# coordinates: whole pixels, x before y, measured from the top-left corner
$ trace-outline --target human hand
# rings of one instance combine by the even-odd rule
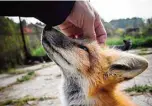
[[[101,21],[101,19],[97,12],[95,10],[89,3],[90,2],[82,1],[76,1],[72,11],[71,12],[71,13],[67,18],[59,27],[64,34],[68,36],[73,38],[77,38],[81,37],[88,38],[95,40],[97,40],[100,44],[105,42],[107,35],[104,27]]]

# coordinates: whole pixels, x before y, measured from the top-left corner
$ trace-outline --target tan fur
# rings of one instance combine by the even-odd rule
[[[119,57],[119,52],[111,49],[105,48],[101,48],[96,45],[98,44],[92,43],[94,44],[86,45],[89,49],[90,53],[89,60],[87,60],[87,56],[85,54],[84,56],[84,51],[78,50],[78,52],[77,52],[81,58],[81,62],[79,62],[80,69],[79,70],[89,82],[88,94],[88,98],[94,101],[95,102],[94,106],[135,106],[126,95],[118,90],[117,89],[117,84],[122,81],[123,81],[123,78],[117,78],[115,77],[120,77],[119,75],[115,75],[105,76],[106,75],[110,65]]]
[[[88,40],[84,41],[79,41],[70,39],[58,31],[54,29],[50,30],[52,31],[45,31],[45,32],[42,38],[42,43],[47,52],[48,56],[56,62],[61,68],[64,77],[62,91],[63,89],[63,99],[64,97],[63,103],[65,106],[69,105],[70,106],[85,106],[83,105],[90,106],[135,106],[133,102],[122,92],[118,89],[118,84],[123,81],[133,78],[141,73],[148,67],[148,63],[147,60],[142,57],[117,50],[110,49],[104,45],[100,46],[99,45],[96,41],[92,41]]]

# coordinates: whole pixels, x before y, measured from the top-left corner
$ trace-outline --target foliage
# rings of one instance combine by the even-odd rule
[[[123,44],[123,40],[126,39],[126,40],[130,39],[132,42],[132,48],[143,47],[151,47],[152,45],[152,37],[151,36],[143,37],[145,36],[137,37],[130,36],[126,36],[124,37],[110,38],[108,38],[106,43],[108,43],[106,44],[111,46],[114,45],[122,45]]]
[[[20,26],[19,24],[14,22],[10,19],[6,17],[0,17],[0,46],[1,50],[0,55],[0,73],[5,70],[5,71],[9,71],[10,69],[14,68],[18,65],[20,65],[24,64],[25,56],[25,52],[23,48],[23,43],[20,30]],[[34,49],[34,50],[36,49],[36,52],[34,52],[34,55],[37,55],[38,53],[38,56],[41,55],[41,51],[44,55],[44,51],[42,49],[40,50],[37,50],[37,48],[39,48],[41,44],[40,45],[40,40],[38,40],[36,35],[38,35],[39,34],[35,32],[35,33],[30,35],[26,35],[24,36],[25,38],[27,48],[29,53]],[[25,20],[22,21],[23,27],[31,26],[29,27],[33,30],[35,27],[35,26],[30,24],[28,25]]]
[[[1,16],[0,19],[0,35],[6,35],[10,36],[14,34],[15,34],[15,30],[13,29],[15,29],[19,26],[17,24],[13,24],[15,23],[11,20],[7,18]],[[7,26],[7,27],[6,28],[6,26]]]
[[[152,18],[148,19],[147,18],[147,23],[146,24],[142,29],[142,34],[146,36],[151,36],[152,34]]]
[[[19,25],[15,23],[11,20],[5,17],[0,17],[0,46],[1,50],[0,55],[0,71],[2,70],[6,70],[10,68],[14,68],[16,65],[17,64],[23,64],[23,60],[24,56],[23,50],[22,48],[23,44],[21,40],[21,36],[19,35],[19,31],[18,27]]]
[[[122,36],[125,32],[125,30],[121,28],[117,28],[114,33],[117,35]]]
[[[32,50],[32,55],[35,56],[42,56],[46,55],[46,53],[43,47],[41,45],[39,48],[35,49]]]
[[[25,96],[22,98],[17,99],[13,100],[8,100],[1,102],[0,101],[0,106],[5,106],[8,105],[6,106],[11,105],[18,106],[22,106],[26,105],[29,101],[42,101],[52,99],[56,99],[56,97],[33,97],[28,95],[26,96]],[[33,105],[32,104],[32,106],[33,106]]]
[[[22,70],[17,70],[14,68],[10,68],[12,69],[8,69],[7,72],[9,74],[21,74],[25,72]],[[4,73],[6,72],[5,70]]]
[[[115,20],[110,21],[110,24],[117,29],[118,28],[125,28],[123,29],[129,28],[133,28],[142,27],[144,24],[144,22],[142,18],[139,18],[135,17],[130,19],[129,18],[125,19],[121,19]]]
[[[118,28],[115,30],[115,34],[120,35],[116,37],[109,37],[107,40],[107,44],[110,45],[121,45],[124,43],[122,42],[125,38],[126,40],[129,39],[132,41],[132,48],[143,47],[152,47],[152,19],[148,19],[147,21],[148,22],[143,25],[141,24],[136,24],[138,25],[137,29],[139,29],[138,31],[133,31],[136,29],[137,28],[133,28],[129,30],[134,30],[132,31],[134,32],[128,33],[130,35],[127,35],[126,31],[125,33]],[[133,18],[131,19],[123,19],[111,21],[110,23],[113,22],[115,22],[119,24],[120,23],[121,25],[121,21],[123,23],[127,22],[128,25],[130,23],[126,21],[132,21],[130,20],[134,21],[133,20],[137,22],[135,23],[141,22],[138,20],[142,20],[139,18]],[[127,28],[127,26],[124,27]],[[124,36],[119,36],[122,35]],[[117,25],[116,27],[118,27]],[[122,34],[123,33],[125,34]]]
[[[22,82],[27,81],[31,79],[36,75],[35,72],[31,71],[33,72],[28,72],[25,76],[21,76],[23,77],[17,79],[17,82]]]
[[[108,38],[107,39],[106,44],[110,46],[115,45],[122,45],[123,43],[123,39],[119,37],[110,37]]]
[[[144,37],[146,36],[136,37],[129,36],[125,38],[127,39],[131,39],[132,43],[132,48],[143,47],[152,47],[152,37],[150,36]]]
[[[132,92],[145,93],[152,93],[152,85],[142,85],[138,86],[136,85],[130,88],[125,89],[126,92]]]
[[[22,25],[23,27],[27,26],[27,23],[25,19],[22,20]]]
[[[106,22],[102,19],[101,20],[104,26],[108,36],[113,36],[114,35],[114,31],[115,29],[114,28],[110,23]]]
[[[3,102],[0,102],[0,106],[9,105],[21,106],[25,105],[28,101],[33,101],[38,99],[36,98],[28,96],[25,96],[25,97],[15,100],[7,100]]]

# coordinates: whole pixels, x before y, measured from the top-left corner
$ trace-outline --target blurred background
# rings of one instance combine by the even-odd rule
[[[41,45],[40,38],[41,40],[41,34],[43,30],[44,26],[44,24],[38,21],[38,19],[36,23],[32,22],[30,23],[27,21],[31,19],[29,18],[13,17],[2,17],[1,15],[0,20],[0,46],[1,50],[0,55],[0,72],[2,73],[10,70],[11,69],[18,67],[19,66],[30,65],[46,62],[51,60],[47,57],[45,52],[42,46]],[[34,18],[30,18],[32,19]]]
[[[60,106],[60,102],[58,98],[58,92],[57,88],[59,84],[61,76],[60,70],[48,57],[40,42],[42,32],[45,24],[34,18],[18,17],[19,16],[12,17],[4,16],[6,17],[0,16],[0,106]],[[136,54],[143,56],[149,60],[149,68],[141,75],[136,78],[125,83],[121,85],[122,90],[128,93],[136,103],[140,106],[152,106],[152,71],[152,0],[90,0],[91,5],[96,9],[100,15],[108,35],[108,40],[107,38],[106,44],[110,46],[117,45],[122,45],[124,44],[123,40],[131,40],[132,44],[131,50],[127,51]]]

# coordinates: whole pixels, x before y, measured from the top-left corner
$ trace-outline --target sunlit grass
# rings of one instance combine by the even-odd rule
[[[46,55],[46,53],[43,47],[41,45],[39,48],[35,49],[32,50],[32,55],[35,56],[42,56]]]
[[[123,40],[126,39],[126,40],[130,39],[132,42],[132,48],[145,47],[152,47],[152,36],[144,37],[145,36],[139,37],[125,36],[127,37],[122,38],[124,37],[110,38],[108,38],[106,44],[110,46],[115,45],[122,45],[123,44]]]
[[[113,37],[115,38],[108,37],[110,38],[107,38],[106,44],[111,46],[114,45],[119,45],[123,44],[123,39],[119,37]]]

